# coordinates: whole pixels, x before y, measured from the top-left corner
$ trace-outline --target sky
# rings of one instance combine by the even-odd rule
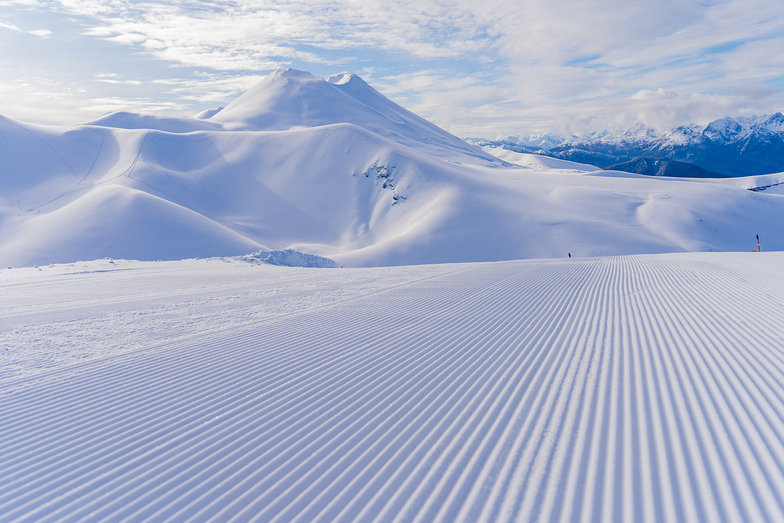
[[[263,77],[279,67],[293,67],[323,77],[346,71],[356,73],[389,98],[460,137],[494,138],[551,132],[565,136],[643,124],[659,130],[690,123],[705,124],[722,117],[768,114],[784,110],[784,2],[777,0],[296,0],[129,1],[125,0],[0,0],[0,115],[28,122],[59,125],[83,123],[112,111],[188,115],[227,104]]]

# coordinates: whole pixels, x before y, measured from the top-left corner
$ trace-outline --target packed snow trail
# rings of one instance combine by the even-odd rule
[[[109,520],[244,521],[782,521],[784,511],[784,255],[777,253],[703,253],[354,270],[274,268],[275,274],[302,277],[302,292],[322,278],[345,277],[346,298],[275,318],[208,330],[174,341],[153,341],[140,350],[0,382],[0,512],[4,521]],[[352,278],[367,280],[376,272],[387,279],[386,289],[352,295]],[[415,269],[419,276],[395,285],[391,281]],[[143,289],[147,270],[141,267],[133,277]],[[220,316],[203,320],[220,324]]]

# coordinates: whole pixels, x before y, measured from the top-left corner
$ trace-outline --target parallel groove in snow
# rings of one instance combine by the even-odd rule
[[[331,521],[367,520],[458,521],[540,520],[574,521],[775,520],[784,518],[784,304],[771,297],[784,296],[784,277],[752,272],[734,258],[678,255],[482,264],[282,320],[162,345],[153,353],[90,365],[70,378],[6,396],[0,405],[0,514],[8,521],[110,520]]]

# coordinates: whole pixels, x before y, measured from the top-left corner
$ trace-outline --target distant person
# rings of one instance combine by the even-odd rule
[[[571,253],[568,253],[570,260],[571,258]]]

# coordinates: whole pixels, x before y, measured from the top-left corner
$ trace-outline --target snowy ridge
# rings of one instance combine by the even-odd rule
[[[610,129],[585,135],[565,138],[554,135],[535,135],[520,137],[499,137],[494,141],[468,138],[467,142],[482,146],[503,147],[517,152],[543,154],[563,159],[593,164],[603,168],[641,158],[665,158],[694,164],[706,170],[734,177],[751,175],[784,172],[784,114],[732,118],[726,117],[710,123],[706,126],[691,124],[663,131],[657,131],[642,124],[624,130]]]
[[[590,157],[545,162],[518,154],[501,159],[450,134],[392,102],[355,75],[346,72],[326,80],[286,68],[273,73],[210,118],[160,117],[116,112],[85,125],[70,127],[35,126],[0,117],[0,266],[20,267],[106,258],[156,260],[241,256],[254,252],[295,250],[329,258],[344,266],[375,266],[560,257],[567,253],[588,256],[706,250],[745,251],[757,233],[771,249],[784,249],[783,208],[774,191],[745,191],[753,186],[677,180],[666,181],[599,171]],[[772,186],[782,180],[773,175],[752,187]],[[756,150],[770,151],[767,141]]]
[[[784,517],[784,361],[781,350],[784,337],[784,279],[778,269],[784,261],[779,253],[689,254],[423,267],[423,279],[269,323],[257,323],[147,347],[147,351],[55,370],[43,376],[2,382],[3,390],[28,383],[0,399],[0,511],[11,521],[103,519],[310,521],[551,521],[555,520],[696,521],[776,521]],[[342,273],[350,280],[377,270],[342,270],[320,274]]]
[[[742,140],[747,138],[752,134],[756,132],[784,133],[784,116],[780,113],[771,115],[731,118],[727,117],[710,123],[704,130],[705,135],[715,140],[724,140],[728,142]]]
[[[144,115],[125,112],[114,112],[87,123],[86,125],[122,129],[156,130],[171,133],[189,133],[197,131],[220,131],[224,128],[219,124],[197,116],[193,118],[184,117]]]
[[[647,146],[654,141],[660,147],[696,144],[706,137],[712,140],[729,143],[746,139],[755,132],[784,133],[784,114],[776,113],[772,115],[759,115],[744,117],[725,117],[705,125],[690,124],[667,130],[659,131],[640,123],[628,129],[611,129],[580,135],[576,135],[565,138],[551,133],[544,133],[521,136],[498,136],[495,141],[510,144],[515,144],[534,150],[553,150],[560,146],[565,147],[601,143],[618,147]],[[480,139],[468,138],[468,142],[483,141]]]
[[[619,148],[640,146],[658,138],[661,135],[653,129],[641,124],[637,124],[631,128],[619,131],[613,130],[607,130],[578,137],[573,137],[558,145],[561,146],[578,146],[594,143],[600,143],[605,145]]]

